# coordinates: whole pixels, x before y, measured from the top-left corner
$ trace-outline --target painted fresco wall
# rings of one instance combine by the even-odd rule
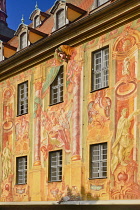
[[[110,53],[109,62],[109,87],[101,90],[90,93],[90,85],[88,81],[91,77],[90,72],[87,77],[87,69],[85,66],[84,74],[85,78],[84,83],[88,84],[84,95],[86,102],[86,104],[83,111],[88,113],[87,117],[84,121],[83,138],[87,142],[83,142],[85,163],[84,166],[84,171],[86,171],[84,186],[91,199],[140,199],[139,170],[139,134],[140,112],[140,103],[139,94],[140,76],[139,72],[140,64],[140,20],[136,20],[104,35],[96,39],[89,42],[83,46],[85,53],[86,66],[91,70],[91,65],[90,61],[92,52],[105,46],[109,46]],[[91,144],[101,143],[103,142],[107,142],[108,148],[108,168],[107,179],[98,179],[88,180],[89,174],[89,162],[89,148]]]
[[[22,201],[59,200],[68,195],[72,201],[82,199],[86,200],[109,199],[140,199],[140,179],[139,175],[140,165],[139,137],[140,121],[140,101],[138,92],[140,88],[140,74],[138,70],[140,66],[140,20],[136,20],[87,43],[75,48],[63,45],[58,48],[54,54],[54,58],[30,69],[5,81],[0,84],[0,95],[2,102],[0,106],[1,111],[0,116],[0,123],[1,127],[0,134],[0,169],[0,182],[1,186],[0,191],[0,200],[5,202],[8,201]],[[91,93],[91,53],[96,50],[109,45],[109,88],[104,89]],[[108,174],[107,179],[99,179],[89,180],[89,145],[96,143],[101,143],[108,142]],[[63,177],[62,182],[48,182],[48,155],[50,151],[58,150],[63,149]],[[49,95],[51,83],[55,77],[57,69],[59,65],[64,65],[64,102],[50,107]],[[17,85],[28,80],[29,87],[29,110],[28,114],[21,116],[17,116]],[[28,166],[27,185],[16,185],[16,157],[27,155]]]

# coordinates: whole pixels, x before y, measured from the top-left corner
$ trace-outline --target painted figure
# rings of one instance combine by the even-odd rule
[[[11,162],[11,152],[9,148],[8,147],[8,142],[6,142],[6,146],[3,151],[2,157],[3,167],[3,180],[7,179],[9,175],[10,175],[12,171]]]
[[[98,92],[97,92],[95,96],[95,100],[94,101],[90,101],[90,103],[88,105],[88,120],[89,124],[92,124],[92,126],[98,125],[99,126],[102,128],[103,128],[106,121],[109,120],[110,116],[111,103],[111,99],[110,98],[105,96],[105,92],[104,91],[100,91]]]
[[[127,154],[132,148],[132,144],[133,144],[132,140],[129,135],[129,129],[131,125],[131,121],[135,115],[136,115],[140,114],[140,110],[137,110],[133,112],[128,117],[128,118],[126,117],[127,113],[127,108],[124,108],[121,113],[121,116],[118,122],[117,128],[116,139],[113,145],[112,150],[113,155],[112,158],[112,164],[111,162],[112,168],[112,173],[114,172],[116,168],[119,163],[123,166],[125,166],[128,164],[125,161],[126,156],[127,158]]]
[[[123,64],[124,68],[122,70],[122,75],[130,75],[130,69],[129,71],[130,66],[129,68],[130,64],[130,62],[128,57],[127,56],[124,60],[124,66]]]

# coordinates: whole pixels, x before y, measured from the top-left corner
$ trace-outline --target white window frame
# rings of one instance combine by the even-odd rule
[[[23,156],[21,157],[17,157],[16,160],[16,184],[19,185],[27,184],[27,156]]]
[[[50,86],[50,105],[53,105],[58,103],[63,102],[63,66],[61,66],[59,71],[56,77]]]
[[[90,179],[107,178],[107,143],[105,142],[106,143],[96,144],[90,145]]]
[[[49,152],[49,178],[50,182],[53,182],[62,181],[62,150],[58,150],[60,151],[53,151]]]
[[[28,112],[28,81],[24,82],[20,84],[18,84],[18,104],[17,102],[18,106],[18,116],[20,115],[27,114]]]
[[[91,90],[94,91],[104,88],[108,87],[108,81],[109,71],[108,66],[109,68],[109,47],[104,47],[106,48],[103,48],[99,50],[92,53],[92,75]]]

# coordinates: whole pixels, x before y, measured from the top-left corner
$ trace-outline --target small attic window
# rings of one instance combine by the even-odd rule
[[[93,10],[105,4],[105,6],[107,2],[110,2],[110,0],[94,0],[93,7],[92,5],[92,10]]]
[[[98,7],[103,4],[109,1],[107,0],[97,0],[97,7]]]
[[[34,28],[35,28],[40,25],[40,16],[38,14],[34,19]]]
[[[22,49],[26,47],[27,45],[27,37],[26,32],[23,32],[20,36],[20,49]]]
[[[56,14],[56,29],[58,29],[65,25],[65,10],[64,9],[60,9]]]

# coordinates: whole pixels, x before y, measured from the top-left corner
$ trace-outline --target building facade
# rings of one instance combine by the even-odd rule
[[[0,107],[0,122],[1,126],[0,135],[0,162],[1,166],[0,177],[1,188],[0,197],[0,202],[11,202],[58,201],[59,204],[63,203],[80,202],[84,204],[88,201],[100,202],[120,200],[136,201],[140,200],[140,151],[139,147],[140,129],[140,101],[139,97],[140,79],[139,69],[140,65],[140,4],[138,0],[112,0],[107,1],[95,0],[65,1],[56,1],[49,11],[43,12],[36,6],[30,17],[32,23],[28,26],[22,22],[18,28],[13,38],[6,43],[1,43],[0,81],[0,96],[1,100]]]

